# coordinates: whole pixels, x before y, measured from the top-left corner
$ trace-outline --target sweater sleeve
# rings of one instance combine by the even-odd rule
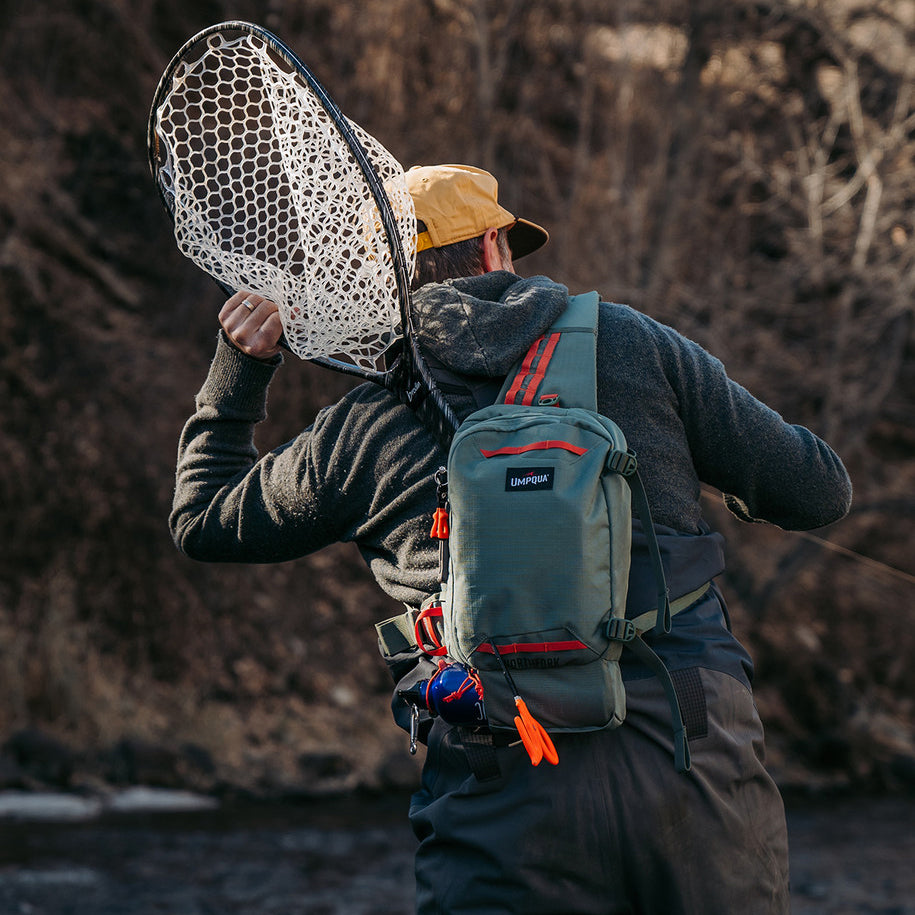
[[[263,363],[245,356],[221,338],[205,384],[196,398],[196,410],[184,427],[179,446],[175,493],[169,523],[174,542],[182,552],[197,560],[224,562],[278,562],[300,557],[341,538],[347,516],[330,484],[315,471],[312,430],[306,430],[293,441],[259,459],[254,442],[254,428],[266,415],[267,390],[278,363]],[[335,510],[327,510],[331,499]]]
[[[679,399],[679,409],[699,479],[722,491],[727,507],[744,521],[767,521],[785,529],[806,530],[830,524],[847,514],[851,503],[851,483],[844,465],[829,445],[803,426],[790,423],[727,376],[723,364],[695,343],[664,327],[660,341],[666,373]]]

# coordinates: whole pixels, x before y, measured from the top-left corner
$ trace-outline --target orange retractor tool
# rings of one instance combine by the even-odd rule
[[[544,759],[553,765],[558,764],[559,758],[555,747],[548,733],[529,711],[524,701],[520,696],[506,664],[495,642],[490,642],[491,646],[513,695],[514,702],[519,713],[514,719],[514,723],[521,737],[522,742],[531,760],[532,765],[537,766]]]

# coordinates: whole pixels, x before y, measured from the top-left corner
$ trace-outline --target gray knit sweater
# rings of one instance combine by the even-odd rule
[[[395,599],[414,605],[438,587],[437,545],[428,536],[435,503],[434,473],[446,456],[406,407],[377,385],[363,384],[320,413],[312,426],[285,445],[259,459],[253,441],[254,427],[266,414],[267,389],[276,367],[244,356],[221,337],[208,377],[181,437],[171,529],[176,543],[188,556],[207,561],[276,562],[300,557],[336,541],[355,541],[383,589]],[[727,377],[722,364],[695,343],[627,306],[602,302],[598,338],[598,404],[620,426],[637,456],[655,521],[687,535],[701,531],[700,481],[727,493],[728,506],[746,520],[764,520],[788,529],[811,529],[835,521],[847,513],[851,498],[850,480],[836,453],[806,428],[790,424]],[[457,373],[480,378],[501,378],[566,307],[567,289],[541,276],[526,279],[499,272],[424,287],[415,294],[414,311],[420,345]],[[460,417],[470,412],[470,402],[453,403]]]

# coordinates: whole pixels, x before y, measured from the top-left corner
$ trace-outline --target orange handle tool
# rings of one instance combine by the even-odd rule
[[[544,758],[552,765],[558,765],[558,754],[549,735],[539,722],[532,716],[522,698],[517,695],[513,698],[520,714],[514,718],[514,722],[533,765],[537,767]]]
[[[553,765],[558,764],[558,754],[552,741],[547,732],[539,722],[535,719],[518,693],[517,688],[505,662],[494,640],[490,640],[490,645],[513,695],[514,701],[519,713],[514,719],[514,723],[521,737],[522,742],[531,760],[532,765],[537,766],[544,758]]]

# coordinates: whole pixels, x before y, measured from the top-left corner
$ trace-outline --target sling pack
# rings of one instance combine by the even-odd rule
[[[668,695],[674,724],[675,763],[681,772],[689,769],[688,747],[676,694],[667,669],[641,637],[641,631],[669,632],[671,613],[663,567],[635,457],[616,423],[596,411],[596,336],[599,296],[592,293],[571,298],[566,312],[531,347],[516,371],[508,375],[496,403],[473,412],[456,431],[448,456],[447,483],[439,478],[440,507],[447,503],[447,526],[440,510],[436,534],[448,540],[442,593],[424,604],[416,641],[430,652],[466,666],[481,694],[486,726],[496,738],[528,740],[527,730],[540,729],[548,733],[589,731],[618,727],[626,717],[625,692],[618,661],[626,646],[659,676]],[[633,507],[642,521],[657,582],[657,614],[642,615],[637,624],[625,618],[631,547]],[[389,621],[378,626],[383,651],[393,632]],[[440,614],[440,628],[429,625]]]

